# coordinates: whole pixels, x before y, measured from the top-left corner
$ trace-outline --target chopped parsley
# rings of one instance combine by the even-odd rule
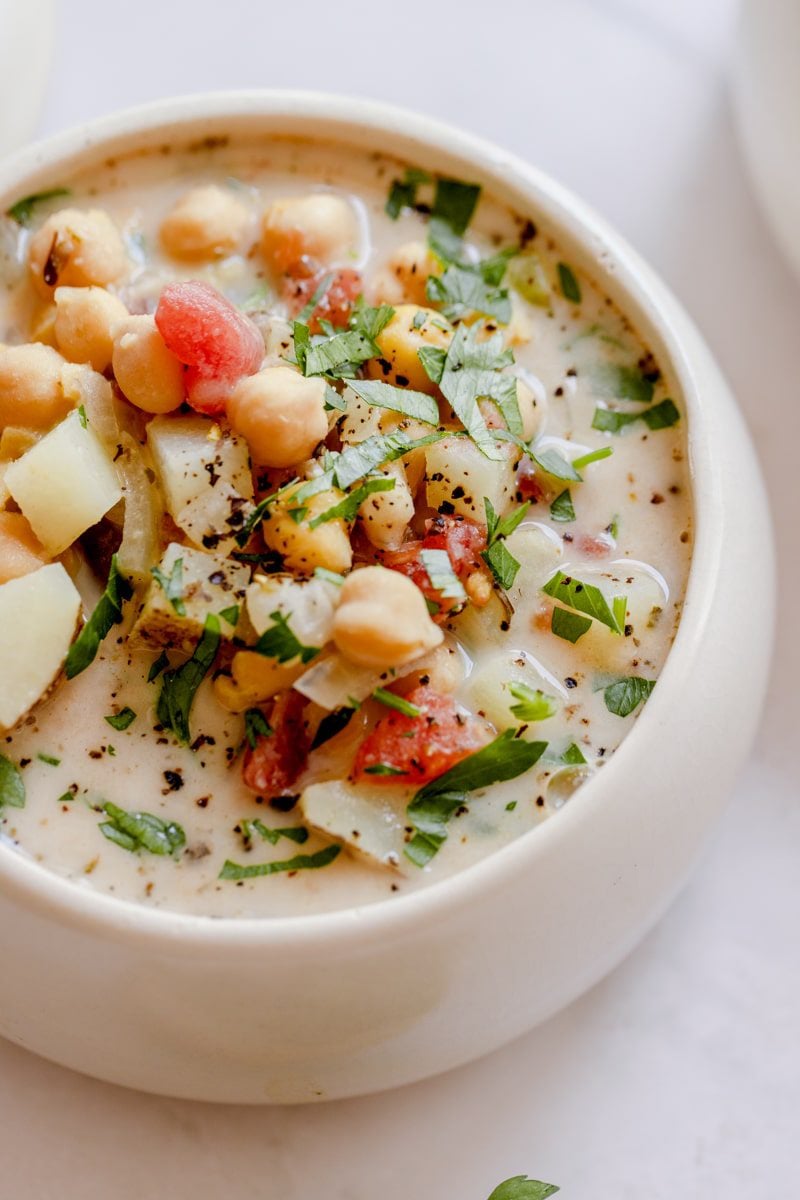
[[[527,771],[536,763],[546,749],[547,743],[527,741],[516,737],[516,731],[508,729],[486,746],[465,758],[436,779],[423,786],[415,795],[407,809],[408,820],[415,830],[413,836],[405,848],[405,855],[418,867],[425,866],[438,851],[448,835],[447,824],[461,806],[466,803],[470,792],[490,787],[494,784],[515,778]]]
[[[396,767],[385,763],[376,763],[364,768],[364,773],[369,775],[389,777],[396,776],[404,776],[408,773],[405,769]]]
[[[257,708],[250,708],[244,713],[245,739],[252,750],[256,749],[258,737],[266,738],[272,736],[274,731],[261,710]]]
[[[170,660],[165,650],[162,650],[158,657],[150,666],[147,677],[147,682],[153,682],[162,672],[170,667]]]
[[[240,614],[240,606],[237,604],[222,609],[219,614],[220,618],[233,627],[237,625]]]
[[[529,451],[531,459],[544,472],[554,478],[564,481],[582,482],[582,478],[575,466],[556,450],[552,448],[546,448],[540,451]]]
[[[550,506],[550,512],[552,520],[562,523],[568,523],[576,520],[576,514],[569,489],[564,489],[553,501]]]
[[[524,723],[536,722],[548,719],[557,713],[559,706],[558,701],[541,690],[532,688],[523,682],[514,681],[509,684],[509,691],[517,703],[510,705],[510,713]]]
[[[673,401],[668,398],[651,408],[634,413],[617,411],[602,407],[596,407],[592,423],[592,428],[605,432],[617,434],[625,427],[641,419],[651,431],[672,427],[680,421],[680,413]]]
[[[394,179],[391,184],[389,193],[385,205],[385,211],[392,220],[396,220],[404,208],[414,208],[417,201],[417,189],[420,184],[430,182],[432,177],[426,172],[415,168],[407,168],[402,180]]]
[[[398,695],[386,689],[379,687],[373,693],[373,698],[389,708],[397,711],[406,716],[412,718],[416,718],[422,715],[422,709]]]
[[[65,672],[68,679],[72,679],[88,667],[95,658],[101,643],[114,625],[122,622],[122,604],[134,594],[130,582],[120,572],[116,554],[111,559],[109,575],[105,590],[93,612],[83,627],[78,637],[70,648],[66,659]]]
[[[609,457],[613,454],[613,448],[609,446],[605,446],[596,449],[574,459],[571,464],[574,470],[581,471],[593,463]]]
[[[481,269],[482,263],[475,264],[449,263],[442,275],[430,275],[426,284],[426,296],[430,302],[437,305],[448,320],[457,321],[473,313],[492,318],[501,324],[507,325],[511,318],[511,305],[508,290],[488,282]],[[488,260],[490,278],[496,277],[496,259]]]
[[[118,731],[124,731],[136,720],[137,714],[132,708],[126,706],[116,714],[105,715],[104,719],[111,727]]]
[[[36,208],[46,202],[57,198],[69,196],[71,190],[61,187],[60,187],[29,195],[18,201],[6,210],[6,215],[23,227],[28,225]]]
[[[222,880],[234,880],[238,881],[261,876],[266,876],[282,872],[293,872],[305,869],[320,869],[332,863],[338,856],[342,847],[334,843],[311,855],[298,855],[289,860],[268,862],[259,864],[241,865],[226,859],[218,878]]]
[[[345,577],[341,574],[330,570],[326,568],[317,566],[314,571],[314,577],[339,587],[343,585]]]
[[[603,624],[616,634],[622,634],[624,630],[624,606],[620,617],[620,600],[624,602],[624,598],[615,597],[610,606],[603,592],[595,585],[586,583],[559,571],[543,586],[542,591],[570,608]]]
[[[609,363],[602,363],[592,369],[591,376],[595,391],[600,395],[650,405],[654,392],[654,385],[651,379],[645,376],[639,368]]]
[[[172,821],[167,822],[152,814],[145,812],[127,812],[110,802],[105,802],[102,808],[109,819],[98,826],[106,838],[127,851],[135,853],[143,850],[159,856],[174,855],[186,844],[185,830],[177,823]]]
[[[174,561],[169,577],[157,566],[151,568],[151,573],[175,611],[180,616],[185,617],[186,613],[185,604],[183,600],[183,558],[179,557]]]
[[[436,182],[434,200],[429,224],[428,239],[431,248],[440,259],[451,262],[457,259],[461,251],[462,239],[475,211],[481,192],[481,186],[447,178],[439,178]]]
[[[422,421],[435,426],[439,421],[439,409],[436,400],[431,396],[421,392],[399,387],[380,381],[351,380],[348,385],[355,394],[372,406],[388,409]]]
[[[277,610],[269,615],[273,623],[261,636],[253,648],[259,654],[276,659],[280,663],[286,663],[298,657],[303,664],[309,662],[320,653],[320,647],[305,646],[299,641],[291,629],[284,614]]]
[[[275,828],[270,828],[264,825],[260,819],[242,819],[239,823],[244,842],[252,842],[254,834],[273,845],[277,844],[282,837],[299,844],[303,844],[309,839],[309,830],[303,826],[295,826]]]
[[[507,1179],[503,1182],[493,1191],[488,1200],[546,1200],[561,1190],[558,1186],[530,1178],[525,1174]]]
[[[504,539],[514,532],[526,515],[531,503],[527,501],[515,510],[501,518],[498,517],[489,498],[484,498],[487,523],[487,549],[481,552],[481,556],[489,567],[496,581],[504,590],[508,590],[513,584],[520,567],[518,560],[513,556],[504,543]]]
[[[301,320],[294,320],[293,331],[295,358],[305,376],[323,376],[328,379],[348,379],[353,377],[362,363],[381,354],[375,340],[394,314],[394,309],[388,304],[373,308],[362,303],[355,306],[351,315],[349,328],[345,330],[334,330],[321,334],[312,335],[307,325]]]
[[[187,744],[191,741],[189,720],[191,709],[197,690],[213,664],[221,641],[219,618],[214,614],[207,614],[203,633],[191,657],[178,668],[167,671],[164,676],[157,706],[157,717],[165,729],[171,729],[180,742]]]
[[[38,753],[36,757],[40,761],[50,766],[55,767],[59,766],[61,762],[61,759],[52,755],[45,753]]]
[[[310,750],[314,750],[340,733],[350,722],[354,714],[357,710],[355,706],[340,706],[327,713],[321,720],[311,743]]]
[[[552,610],[551,621],[551,630],[557,636],[574,644],[591,628],[592,622],[589,618],[557,606]]]
[[[25,808],[26,791],[22,775],[18,767],[7,758],[0,753],[0,813],[4,807]]]
[[[445,549],[422,549],[419,554],[420,560],[428,575],[432,587],[446,599],[452,600],[462,603],[467,601],[467,594],[460,580],[454,571],[450,557]]]
[[[587,761],[579,746],[574,742],[569,744],[562,754],[559,757],[558,761],[565,765],[585,765]]]
[[[567,300],[575,304],[580,304],[582,297],[581,289],[573,270],[565,263],[559,262],[557,266],[560,287],[563,295]]]
[[[89,423],[85,407],[82,403],[77,410],[80,424],[83,429],[87,429]]]
[[[392,491],[396,485],[396,481],[394,477],[381,476],[368,479],[357,488],[331,507],[318,514],[309,521],[309,527],[313,529],[332,520],[340,519],[349,523],[355,521],[359,510],[364,501],[374,494]]]
[[[333,282],[335,277],[335,273],[329,272],[323,277],[307,303],[297,316],[297,321],[305,324],[312,316]]]
[[[628,716],[641,704],[645,703],[651,694],[655,686],[655,680],[649,680],[636,676],[620,677],[602,690],[606,707],[613,714],[623,718]]]

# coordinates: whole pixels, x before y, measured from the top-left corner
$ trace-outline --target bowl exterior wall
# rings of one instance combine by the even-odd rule
[[[218,922],[149,912],[77,889],[0,846],[0,1033],[19,1044],[84,1073],[147,1091],[211,1101],[292,1103],[354,1095],[407,1083],[464,1063],[518,1036],[579,995],[616,964],[662,913],[679,888],[720,811],[753,737],[766,680],[773,623],[762,599],[754,621],[753,594],[769,595],[773,569],[769,517],[756,458],[737,408],[693,325],[648,267],[586,207],[549,180],[495,149],[396,110],[324,98],[256,95],[191,100],[119,119],[106,150],[229,128],[233,134],[261,129],[336,136],[370,146],[382,140],[425,165],[470,173],[542,219],[627,310],[675,380],[689,412],[696,513],[696,549],[683,622],[658,687],[620,751],[557,817],[484,863],[443,885],[383,906],[294,921]],[[84,137],[29,152],[20,165],[0,169],[0,199],[16,185],[46,182],[104,135],[102,124]]]

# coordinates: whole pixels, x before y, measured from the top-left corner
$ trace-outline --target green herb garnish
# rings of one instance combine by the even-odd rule
[[[606,707],[613,714],[623,718],[628,716],[641,704],[645,703],[654,689],[656,681],[634,676],[620,678],[603,689],[603,694]]]
[[[546,308],[550,306],[550,282],[538,256],[533,252],[525,252],[518,255],[509,266],[509,281],[514,288],[525,300],[534,305]]]
[[[573,609],[603,624],[616,634],[622,634],[624,630],[624,610],[620,622],[618,602],[622,597],[615,597],[610,607],[604,594],[597,586],[587,583],[558,571],[542,589],[544,593]]]
[[[437,305],[448,320],[457,321],[473,313],[492,318],[501,324],[507,325],[511,318],[511,305],[508,290],[488,283],[482,273],[480,263],[475,265],[450,263],[442,274],[429,276],[426,285],[426,296],[430,302]],[[490,260],[493,267],[496,260]]]
[[[237,625],[240,614],[240,606],[237,604],[222,609],[219,614],[220,618],[224,620],[233,627]]]
[[[389,194],[385,206],[385,211],[391,219],[396,220],[404,208],[412,208],[416,205],[417,189],[420,183],[431,182],[431,177],[427,172],[414,168],[408,168],[402,180],[394,179],[391,184]]]
[[[340,733],[350,722],[357,709],[353,706],[340,706],[324,716],[320,722],[309,749],[314,750]]]
[[[653,382],[644,376],[638,367],[621,366],[616,364],[606,363],[594,367],[590,373],[596,391],[601,395],[644,404],[650,404],[653,398],[654,388]]]
[[[506,1180],[499,1185],[492,1193],[488,1200],[546,1200],[561,1190],[558,1186],[520,1175]]]
[[[563,296],[572,303],[579,304],[582,298],[581,288],[575,275],[571,268],[563,262],[559,262],[557,266],[560,286]]]
[[[59,766],[61,762],[61,759],[52,755],[45,753],[38,753],[36,757],[40,761],[50,766],[55,767]]]
[[[105,716],[105,721],[113,728],[118,731],[125,731],[136,719],[137,713],[127,706],[115,714]]]
[[[249,865],[241,865],[226,859],[218,878],[224,880],[241,880],[284,872],[291,872],[307,869],[320,869],[332,863],[338,856],[341,850],[340,845],[332,844],[311,855],[298,855],[288,860]]]
[[[316,515],[309,523],[310,529],[315,529],[321,524],[334,520],[339,519],[349,523],[355,520],[361,506],[368,497],[376,493],[388,492],[395,489],[396,481],[393,477],[381,476],[376,478],[370,478],[332,507]]]
[[[592,623],[591,619],[557,606],[553,610],[551,617],[551,630],[557,636],[574,644],[591,628]]]
[[[571,464],[574,470],[580,471],[595,462],[603,460],[613,454],[613,448],[609,446],[605,446],[596,449],[574,459]]]
[[[553,501],[550,506],[550,510],[551,518],[555,521],[563,523],[568,523],[576,520],[576,515],[571,495],[570,490],[566,489],[559,494]]]
[[[157,707],[158,721],[173,732],[180,742],[188,744],[191,739],[189,720],[191,709],[197,690],[213,664],[221,641],[219,618],[214,614],[208,614],[205,620],[204,631],[191,657],[179,667],[164,674]]]
[[[142,850],[161,856],[173,855],[186,844],[185,830],[177,823],[172,821],[167,822],[152,814],[144,812],[128,812],[109,802],[103,804],[103,810],[110,819],[100,824],[99,828],[106,838],[129,852],[138,852]]]
[[[558,761],[566,765],[585,765],[587,761],[579,746],[574,742],[569,745],[559,757]]]
[[[469,793],[519,776],[531,768],[540,758],[547,746],[546,742],[532,742],[517,738],[515,730],[507,730],[486,746],[470,755],[439,777],[427,784],[418,791],[407,808],[407,816],[415,831],[405,850],[406,856],[416,865],[422,867],[436,854],[448,835],[447,824],[459,808],[467,802]]]
[[[297,321],[305,324],[312,316],[315,310],[329,289],[335,277],[334,272],[325,274],[307,303],[297,316]]]
[[[147,681],[152,682],[165,670],[170,667],[170,660],[165,650],[162,650],[158,657],[151,665],[148,672]]]
[[[61,197],[65,197],[71,194],[69,189],[60,187],[29,195],[18,201],[6,210],[6,215],[23,227],[28,225],[36,208],[46,202]]]
[[[82,403],[77,410],[80,423],[83,429],[87,429],[89,423],[85,407]]]
[[[323,567],[316,567],[314,571],[314,577],[332,584],[338,587],[342,586],[345,578],[342,574],[335,572]]]
[[[454,571],[450,557],[445,549],[422,549],[419,554],[420,560],[428,575],[432,587],[441,594],[444,598],[462,603],[467,601],[467,594],[460,580]]]
[[[431,396],[421,392],[391,385],[381,381],[350,380],[348,385],[355,394],[371,405],[400,413],[432,425],[439,424],[439,409],[436,400]]]
[[[186,610],[183,598],[183,558],[179,557],[174,561],[169,577],[157,566],[151,568],[151,573],[161,588],[176,613],[185,618]]]
[[[509,691],[518,703],[510,705],[510,713],[524,723],[537,722],[548,719],[557,713],[559,706],[557,700],[539,689],[535,689],[520,681],[514,681],[509,684]]]
[[[274,624],[262,634],[253,649],[258,653],[275,659],[280,663],[286,663],[298,657],[302,663],[307,663],[319,654],[321,648],[303,645],[292,631],[284,614],[277,610],[269,615]]]
[[[97,654],[100,644],[114,625],[122,622],[122,604],[132,596],[133,590],[130,583],[120,572],[116,554],[111,559],[109,576],[103,595],[75,641],[70,648],[66,660],[65,671],[68,679],[74,678],[91,664]]]
[[[405,776],[407,773],[405,769],[396,767],[385,763],[376,763],[364,768],[364,773],[369,775],[385,777]]]
[[[617,434],[625,427],[641,419],[651,431],[672,427],[680,421],[680,413],[672,400],[668,398],[649,409],[636,413],[622,412],[600,407],[596,407],[592,423],[592,428],[605,432]]]
[[[422,715],[422,709],[398,695],[386,689],[379,687],[374,690],[373,694],[373,698],[388,708],[393,709],[410,718],[416,718]]]
[[[18,767],[7,758],[0,753],[0,812],[4,807],[25,808],[26,791],[22,775]]]
[[[297,826],[274,828],[270,828],[264,825],[261,820],[257,819],[243,819],[239,822],[243,839],[247,842],[252,842],[254,833],[274,846],[282,837],[299,844],[304,844],[309,838],[309,830],[302,826]]]
[[[443,260],[452,262],[458,258],[461,251],[462,238],[472,218],[481,193],[481,186],[446,178],[441,178],[436,181],[434,201],[429,224],[428,241],[435,254]]]
[[[481,552],[481,556],[490,568],[496,581],[506,591],[512,586],[521,565],[504,544],[504,539],[514,532],[526,515],[530,507],[529,501],[499,519],[490,500],[484,497],[484,503],[487,522],[487,549]]]
[[[256,749],[258,737],[266,738],[272,736],[274,731],[261,710],[257,708],[250,708],[244,713],[245,735],[246,740],[252,750]]]

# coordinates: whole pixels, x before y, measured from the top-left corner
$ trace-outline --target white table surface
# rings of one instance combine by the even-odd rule
[[[102,0],[62,0],[56,52],[39,133],[47,133],[120,106],[168,94],[223,86],[308,86],[388,99],[448,119],[512,147],[585,195],[655,264],[694,315],[735,386],[761,451],[777,516],[784,605],[769,709],[757,747],[717,837],[677,905],[622,967],[571,1008],[514,1045],[451,1075],[382,1096],[303,1109],[236,1109],[151,1098],[90,1081],[0,1042],[0,1122],[4,1145],[0,1197],[18,1200],[212,1200],[227,1194],[285,1200],[484,1200],[498,1180],[522,1171],[561,1184],[565,1200],[788,1200],[800,1194],[800,796],[795,769],[799,714],[800,640],[791,625],[800,581],[800,387],[798,377],[800,286],[783,265],[753,202],[732,126],[726,74],[734,27],[735,0],[436,0],[404,5],[308,0],[302,5],[246,0],[140,0],[124,9]],[[753,579],[753,621],[766,580]]]

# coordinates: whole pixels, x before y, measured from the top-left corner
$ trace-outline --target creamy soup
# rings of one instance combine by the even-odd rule
[[[691,549],[691,500],[680,398],[628,320],[528,213],[513,213],[467,181],[440,179],[387,157],[294,141],[237,144],[221,140],[114,160],[12,205],[0,226],[0,837],[19,852],[83,886],[151,906],[216,916],[292,915],[391,899],[460,871],[549,819],[611,758],[647,702],[677,629]]]

